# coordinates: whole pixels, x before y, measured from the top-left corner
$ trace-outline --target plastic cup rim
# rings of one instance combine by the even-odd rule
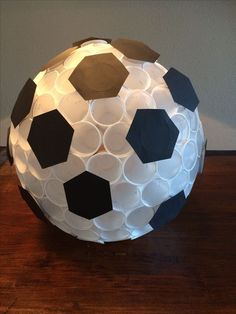
[[[84,120],[82,120],[77,122],[72,125],[73,126],[80,124],[84,124],[91,125],[89,126],[96,130],[97,133],[99,138],[99,142],[96,148],[91,152],[87,153],[83,153],[79,151],[76,149],[71,145],[71,151],[73,155],[78,156],[81,158],[88,157],[96,153],[98,149],[102,144],[102,136],[100,131],[97,126],[90,122],[91,121]]]
[[[105,131],[103,135],[103,144],[106,151],[111,154],[114,155],[119,158],[125,158],[131,155],[132,153],[132,148],[130,148],[130,149],[127,153],[119,154],[115,154],[110,151],[107,146],[106,141],[105,139],[107,138],[107,134],[111,131],[111,128],[113,128],[117,126],[118,125],[127,125],[129,127],[128,123],[127,123],[123,121],[119,121],[109,126]]]
[[[125,169],[124,171],[125,166],[128,161],[134,154],[129,154],[131,155],[127,156],[122,164],[122,173],[124,177],[127,181],[133,185],[138,186],[142,185],[146,185],[154,179],[158,173],[158,166],[157,162],[153,162],[155,165],[155,172],[153,176],[151,178],[144,182],[140,182],[138,183],[133,181],[129,179],[125,173]]]
[[[86,163],[85,167],[87,168],[85,168],[88,172],[89,170],[89,166],[91,162],[91,160],[96,159],[98,155],[99,156],[103,156],[106,155],[111,156],[117,160],[115,161],[118,161],[120,169],[120,173],[118,177],[114,180],[109,182],[111,183],[109,184],[113,184],[117,182],[118,182],[122,175],[122,163],[118,157],[113,154],[112,154],[108,152],[98,152],[98,153],[91,156],[89,158]]]
[[[164,199],[161,203],[155,205],[151,205],[147,202],[145,200],[143,197],[143,193],[148,184],[150,184],[152,181],[151,182],[147,183],[143,188],[141,194],[141,200],[143,204],[147,207],[154,207],[159,205],[164,202],[164,201],[168,199],[168,197]],[[153,181],[159,181],[157,180],[163,181],[167,184],[168,188],[168,196],[169,196],[171,191],[170,190],[170,185],[168,181],[165,179],[157,178],[154,180]]]
[[[120,100],[122,111],[121,117],[115,122],[111,124],[105,124],[100,122],[95,119],[92,113],[92,108],[95,101],[99,100],[100,99],[95,99],[90,102],[89,105],[88,111],[90,115],[90,116],[94,123],[98,125],[104,129],[104,128],[108,128],[113,125],[120,122],[123,118],[125,113],[125,110],[123,102],[119,96],[115,96],[120,99]],[[112,96],[111,98],[113,98]]]
[[[147,78],[147,82],[145,88],[139,89],[140,88],[131,89],[134,91],[144,91],[148,90],[151,85],[151,79],[148,73],[145,69],[144,70],[142,66],[141,68],[131,65],[131,66],[129,65],[125,67],[127,68],[126,69],[129,71],[130,68],[135,68],[136,70],[144,72]],[[128,89],[130,88],[127,88],[125,84],[124,87],[125,87]]]

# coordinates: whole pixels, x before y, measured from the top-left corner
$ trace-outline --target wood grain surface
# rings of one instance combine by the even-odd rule
[[[198,177],[197,181],[187,204],[177,219],[157,232],[153,232],[137,240],[120,242],[103,245],[79,241],[36,219],[20,197],[17,187],[17,180],[14,169],[6,162],[0,169],[0,313],[33,314],[49,313],[64,314],[70,313],[147,314],[219,314],[236,314],[236,156],[207,156],[204,174]]]

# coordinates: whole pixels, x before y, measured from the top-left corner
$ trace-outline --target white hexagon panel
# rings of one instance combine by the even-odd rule
[[[14,163],[20,183],[21,195],[38,218],[48,221],[64,231],[82,240],[102,243],[137,238],[155,229],[159,229],[178,215],[186,201],[198,173],[202,171],[206,143],[197,108],[199,101],[189,78],[173,67],[167,71],[158,61],[159,54],[141,42],[125,39],[110,40],[91,37],[77,42],[70,48],[55,57],[47,63],[33,80],[29,79],[25,84],[18,97],[11,115],[11,125],[8,140],[8,156]]]

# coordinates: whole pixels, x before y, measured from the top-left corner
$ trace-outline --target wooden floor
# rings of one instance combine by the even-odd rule
[[[236,314],[236,156],[207,156],[205,171],[198,179],[187,204],[177,219],[158,232],[154,232],[140,239],[104,245],[79,241],[37,220],[18,195],[16,175],[6,162],[0,169],[0,313],[35,314],[49,313],[64,314],[71,313],[148,314],[219,314]]]

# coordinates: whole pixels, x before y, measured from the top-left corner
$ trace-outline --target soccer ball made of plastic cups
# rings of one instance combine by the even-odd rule
[[[102,243],[137,238],[164,225],[176,217],[182,208],[192,188],[197,175],[203,168],[205,145],[205,138],[197,107],[199,101],[189,78],[174,68],[166,69],[158,62],[159,54],[141,42],[127,39],[112,40],[108,39],[90,38],[76,42],[70,48],[55,57],[45,65],[34,79],[28,79],[18,97],[12,112],[8,143],[9,158],[14,163],[19,180],[21,195],[39,218],[50,221],[54,225],[79,239]]]

